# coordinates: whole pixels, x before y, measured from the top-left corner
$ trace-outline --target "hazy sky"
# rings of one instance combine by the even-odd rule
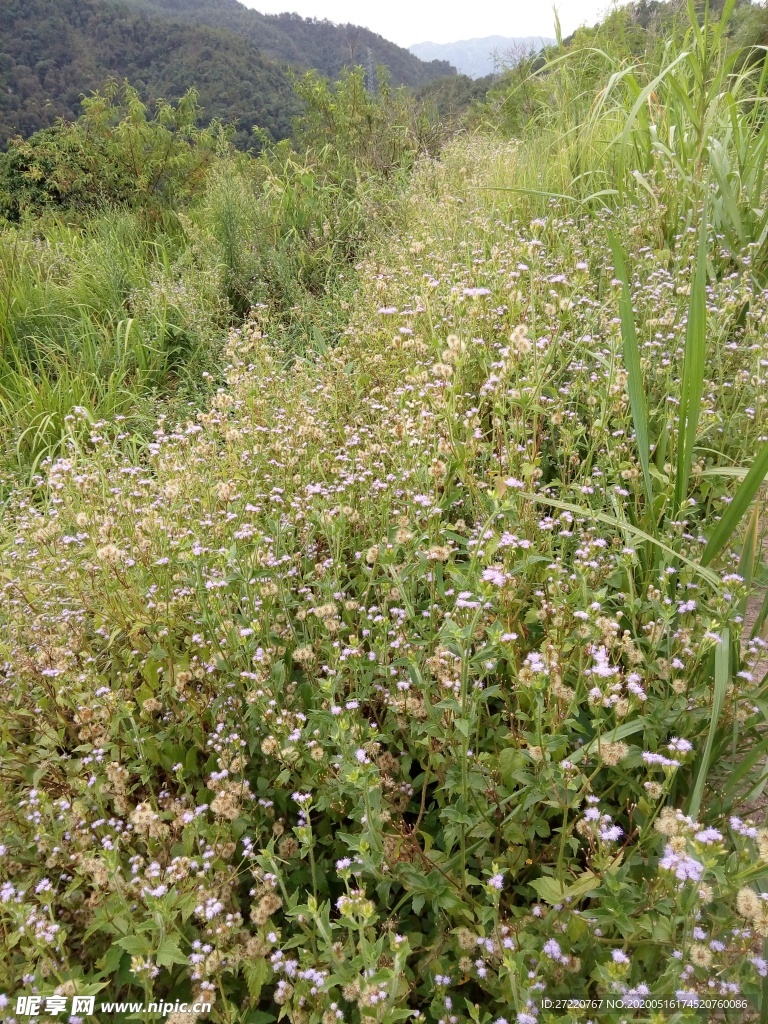
[[[305,17],[327,18],[335,22],[360,24],[403,46],[426,41],[445,42],[491,35],[518,36],[554,36],[554,20],[552,4],[547,0],[455,0],[243,0],[247,5],[265,13],[295,12]],[[558,0],[556,4],[564,33],[568,34],[581,24],[592,24],[612,6],[611,0]]]

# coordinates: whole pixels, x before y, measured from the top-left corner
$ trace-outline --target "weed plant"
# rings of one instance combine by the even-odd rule
[[[768,841],[763,796],[768,775],[762,625],[744,626],[749,599],[763,578],[761,512],[766,470],[766,296],[755,260],[760,219],[741,218],[746,236],[723,245],[724,188],[710,166],[716,142],[732,145],[716,116],[700,172],[681,150],[679,175],[651,177],[617,136],[587,112],[582,159],[616,172],[587,194],[562,165],[548,163],[558,144],[549,127],[521,142],[468,136],[415,161],[389,230],[359,250],[343,219],[381,208],[386,186],[339,205],[338,165],[306,163],[280,150],[261,180],[289,230],[270,236],[263,211],[250,202],[254,169],[213,175],[198,203],[178,216],[194,309],[194,268],[218,267],[214,294],[249,312],[228,331],[221,385],[207,402],[160,416],[143,457],[130,450],[124,423],[107,421],[36,465],[34,492],[19,486],[8,500],[0,564],[0,748],[2,988],[9,1015],[19,992],[212,1003],[209,1015],[174,1011],[170,1024],[389,1022],[520,1024],[585,1020],[583,1011],[548,1008],[545,1000],[616,997],[678,999],[678,1019],[692,1018],[714,998],[725,1020],[760,1013],[768,965]],[[292,270],[324,311],[291,321],[263,261]],[[123,282],[119,262],[96,276],[106,311]],[[640,131],[631,89],[608,119]],[[343,252],[351,262],[331,278],[323,270]],[[599,1017],[625,1021],[632,1006]],[[719,52],[714,28],[703,56]]]

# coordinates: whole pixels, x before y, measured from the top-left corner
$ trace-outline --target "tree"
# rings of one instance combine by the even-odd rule
[[[199,185],[215,152],[227,149],[231,133],[216,121],[204,129],[197,126],[201,115],[196,90],[189,89],[176,106],[160,100],[151,118],[136,89],[126,83],[122,86],[112,80],[105,89],[83,100],[84,113],[74,123],[59,119],[54,126],[36,133],[28,139],[13,138],[8,152],[0,157],[0,210],[9,220],[18,220],[26,214],[39,215],[50,208],[73,216],[107,205],[118,204],[156,210],[186,199]]]

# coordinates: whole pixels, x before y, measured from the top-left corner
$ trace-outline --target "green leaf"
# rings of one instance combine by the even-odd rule
[[[714,687],[711,717],[708,734],[688,808],[688,814],[695,819],[699,812],[710,764],[711,755],[722,709],[731,674],[731,642],[730,629],[725,628],[721,635],[721,640],[715,652]]]
[[[620,310],[624,365],[628,376],[627,388],[634,426],[639,457],[642,469],[645,493],[649,508],[653,510],[653,485],[650,470],[650,445],[647,404],[643,383],[640,354],[635,325],[629,283],[623,251],[615,235],[609,229],[608,238],[612,252],[616,276],[622,282],[622,293],[620,301]]]
[[[759,504],[754,507],[745,535],[738,571],[744,582],[745,593],[740,602],[738,608],[739,614],[743,616],[746,610],[749,594],[754,576],[755,567],[757,563],[757,556],[759,536],[760,514],[760,508]]]
[[[743,756],[734,770],[728,773],[726,786],[719,795],[719,802],[727,813],[731,808],[736,799],[740,798],[742,803],[749,801],[752,792],[761,782],[761,778],[755,779],[751,778],[751,774],[759,763],[763,769],[768,750],[768,736],[763,741],[756,743],[749,753]],[[748,783],[744,783],[744,779],[748,779]]]
[[[591,871],[587,871],[579,877],[577,881],[566,887],[563,894],[566,899],[574,900],[587,894],[599,886],[601,879],[595,875]]]
[[[600,885],[600,879],[591,872],[587,870],[577,881],[570,885],[564,886],[555,878],[544,876],[529,883],[544,901],[552,905],[561,903],[567,899],[572,901],[583,897]]]
[[[748,508],[768,472],[768,443],[764,444],[717,525],[704,550],[701,561],[704,566],[709,565],[726,546]]]
[[[198,769],[198,751],[195,746],[191,746],[187,752],[184,761],[185,770],[190,773],[196,773]]]
[[[271,970],[264,959],[249,961],[245,961],[243,965],[243,971],[251,1000],[254,1003],[258,1003],[263,986],[267,981]]]
[[[703,395],[706,366],[706,270],[707,248],[707,218],[705,212],[702,216],[699,234],[696,263],[691,288],[686,333],[679,412],[675,490],[675,515],[679,512],[688,494],[688,487]]]
[[[643,730],[645,723],[645,719],[639,718],[623,723],[614,729],[609,729],[601,735],[602,742],[616,742]],[[596,736],[589,744],[585,744],[568,755],[568,760],[573,763],[577,763],[582,760],[584,756],[593,754],[598,749],[598,740]]]
[[[100,962],[100,967],[103,972],[109,974],[115,973],[119,968],[122,959],[127,953],[116,942],[110,948]]]
[[[132,956],[147,956],[150,952],[150,945],[149,940],[136,935],[129,935],[117,940],[115,944],[127,952]]]
[[[758,636],[766,619],[768,616],[768,590],[767,590],[751,632],[750,636],[754,637]]]
[[[187,959],[181,951],[174,939],[168,937],[163,941],[158,950],[156,956],[156,961],[159,966],[164,967],[169,967],[175,964],[179,964],[183,965],[188,963]]]
[[[524,753],[518,747],[507,747],[500,752],[498,757],[499,769],[502,779],[506,785],[510,785],[514,781],[513,776],[514,772],[526,767],[528,762]]]
[[[553,905],[561,902],[564,889],[555,878],[545,876],[535,880],[530,883],[531,887],[536,891],[540,898],[551,905]]]

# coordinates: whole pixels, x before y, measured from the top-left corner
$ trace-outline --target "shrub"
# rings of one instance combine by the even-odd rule
[[[46,211],[78,217],[117,204],[142,209],[151,215],[189,197],[200,188],[214,155],[227,147],[227,133],[217,122],[202,130],[197,127],[200,114],[195,90],[190,89],[176,106],[161,100],[153,117],[147,117],[147,109],[134,88],[112,82],[103,91],[83,100],[84,113],[75,122],[58,121],[54,127],[37,132],[28,139],[11,139],[9,152],[0,156],[0,214],[15,222],[25,215],[39,216]]]
[[[315,72],[308,72],[296,82],[297,93],[305,104],[305,110],[296,123],[296,140],[301,147],[316,157],[324,155],[327,168],[354,177],[365,174],[375,174],[388,177],[409,169],[419,155],[436,156],[447,137],[447,127],[442,125],[429,104],[417,102],[406,89],[392,90],[385,67],[378,69],[376,83],[367,83],[364,69],[358,67],[344,71],[337,83],[330,83]]]

